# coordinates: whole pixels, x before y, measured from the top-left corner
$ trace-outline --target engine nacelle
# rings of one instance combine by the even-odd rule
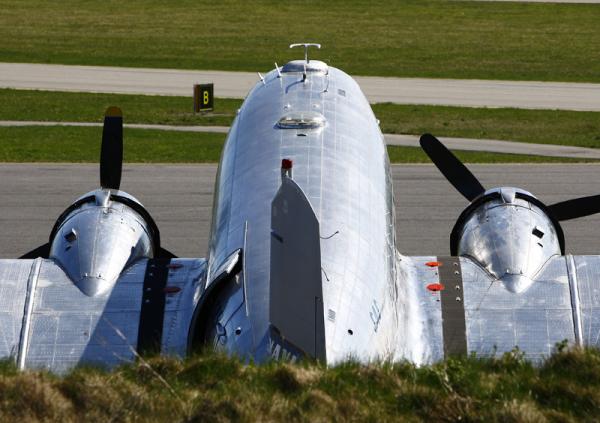
[[[50,237],[50,258],[55,259],[79,289],[88,296],[100,295],[110,290],[123,270],[130,264],[141,258],[151,258],[160,248],[159,232],[153,220],[141,204],[133,197],[121,191],[105,189],[100,189],[84,195],[63,212],[55,224]]]
[[[522,292],[530,286],[535,275],[552,256],[564,254],[564,235],[559,223],[551,215],[546,206],[528,192],[514,188],[496,188],[486,192],[474,200],[468,208],[462,213],[454,227],[451,236],[451,254],[457,256],[466,256],[472,258],[498,280],[504,283],[507,289],[515,293]]]

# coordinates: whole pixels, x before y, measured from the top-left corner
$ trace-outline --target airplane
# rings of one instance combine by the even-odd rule
[[[120,190],[123,148],[122,115],[118,108],[109,108],[105,114],[100,163],[100,188],[81,196],[60,215],[51,231],[49,242],[17,259],[0,260],[0,357],[12,357],[20,369],[39,368],[61,373],[83,363],[112,367],[148,354],[184,356],[208,348],[256,362],[315,360],[331,365],[346,360],[408,360],[421,365],[455,355],[472,354],[483,357],[519,349],[533,362],[551,354],[556,343],[566,340],[571,345],[600,347],[600,256],[567,256],[560,221],[599,212],[600,196],[585,197],[548,206],[523,189],[512,187],[485,189],[464,165],[431,134],[422,135],[420,144],[438,168],[469,203],[450,233],[450,256],[408,257],[396,251],[394,204],[389,159],[378,121],[358,84],[345,72],[308,57],[309,48],[321,45],[304,43],[289,46],[304,48],[304,59],[293,60],[261,77],[239,109],[226,139],[217,173],[208,258],[178,258],[161,246],[159,229],[140,201]]]

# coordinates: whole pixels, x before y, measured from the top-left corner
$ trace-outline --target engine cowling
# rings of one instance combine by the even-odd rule
[[[471,204],[461,215],[455,225],[451,235],[451,254],[457,256],[466,256],[472,258],[493,276],[505,284],[506,288],[515,293],[522,292],[530,286],[535,275],[552,256],[564,254],[564,235],[559,223],[552,216],[545,205],[528,192],[517,188],[497,188],[487,191],[476,199]]]
[[[159,251],[160,245],[159,233],[155,223],[149,214],[135,198],[121,191],[106,189],[98,189],[83,196],[64,211],[56,222],[50,236],[50,258],[55,259],[78,288],[88,296],[101,295],[112,288],[122,271],[128,266],[140,258],[151,258]]]

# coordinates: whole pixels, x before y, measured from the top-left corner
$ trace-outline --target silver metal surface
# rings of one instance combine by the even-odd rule
[[[58,265],[52,260],[37,259],[33,260],[0,260],[0,291],[3,295],[2,310],[0,316],[2,340],[0,354],[3,358],[16,357],[20,368],[42,368],[61,373],[80,363],[94,364],[109,367],[136,359],[141,303],[147,260],[143,259],[127,269],[110,291],[91,297],[80,291]],[[206,268],[204,260],[188,259],[177,259],[172,261],[166,284],[171,289],[166,293],[160,352],[183,357],[186,353],[188,334],[191,318],[201,293]]]
[[[582,327],[581,310],[579,295],[579,282],[577,277],[577,273],[574,256],[570,255],[566,255],[565,258],[569,283],[571,298],[571,304],[573,312],[574,332],[576,345],[583,346],[583,337],[582,335],[583,331]]]
[[[591,256],[562,257],[562,234],[531,193],[511,188],[492,189],[462,217],[457,228],[460,259],[450,258],[454,267],[439,269],[436,257],[404,257],[396,251],[394,204],[389,159],[377,120],[356,82],[342,71],[306,59],[269,72],[251,91],[235,119],[226,141],[216,179],[208,260],[176,259],[159,264],[150,258],[154,242],[149,226],[132,196],[115,202],[114,193],[96,191],[82,197],[59,221],[52,240],[52,260],[0,261],[2,356],[15,356],[22,367],[40,367],[62,372],[80,363],[99,363],[109,366],[134,359],[148,336],[160,335],[159,352],[182,355],[202,341],[225,352],[261,362],[270,359],[296,359],[300,349],[312,349],[304,339],[299,347],[273,328],[275,321],[324,321],[324,351],[312,354],[331,364],[344,360],[408,359],[420,364],[442,359],[448,350],[450,319],[460,320],[464,333],[456,333],[467,353],[492,355],[518,348],[534,361],[551,353],[557,341],[600,345],[600,257]],[[272,233],[271,206],[282,182],[291,177],[317,224],[312,230],[316,244],[297,263],[273,262],[279,252],[271,249]],[[318,252],[320,256],[316,280],[311,276],[311,295],[317,300],[310,316],[295,316],[291,307],[269,305],[286,295],[270,289],[286,272],[315,261]],[[309,236],[299,217],[297,228],[287,221],[285,235]],[[278,124],[283,116],[301,116],[294,128]],[[318,125],[306,128],[306,116],[319,116]],[[287,166],[282,173],[282,158],[293,161],[293,175]]]
[[[573,257],[577,274],[577,288],[581,312],[582,339],[584,345],[600,348],[600,256],[575,256]]]
[[[89,296],[99,295],[110,290],[125,267],[141,258],[152,257],[154,253],[152,236],[143,217],[128,206],[111,198],[111,191],[101,189],[90,194],[91,201],[84,202],[70,211],[58,227],[51,244],[50,257],[58,261],[71,279],[82,292]]]
[[[457,255],[471,257],[496,279],[501,280],[511,292],[522,292],[530,286],[535,275],[550,258],[562,254],[555,227],[545,211],[530,201],[531,194],[512,188],[502,188],[488,192],[483,195],[483,203],[473,209],[463,223],[459,221],[457,234],[459,238]],[[518,191],[523,197],[516,197]]]
[[[488,356],[510,351],[517,348],[529,359],[538,360],[551,354],[557,343],[566,340],[571,344],[575,342],[569,285],[564,257],[555,257],[546,264],[529,289],[520,293],[511,292],[504,284],[493,280],[477,265],[468,259],[461,259],[463,274],[465,315],[467,324],[467,333],[468,351],[481,356]]]
[[[209,258],[209,270],[221,262],[231,251],[242,247],[246,221],[248,249],[245,253],[245,262],[249,317],[247,325],[252,331],[251,345],[236,345],[236,353],[258,358],[269,356],[268,315],[265,299],[269,297],[270,227],[270,204],[280,184],[280,162],[285,157],[294,161],[294,180],[306,194],[320,223],[322,267],[326,278],[323,283],[324,309],[336,312],[335,322],[328,320],[326,324],[328,362],[334,362],[352,355],[363,358],[376,358],[393,352],[397,337],[402,336],[395,327],[384,324],[395,308],[388,294],[395,291],[396,279],[392,196],[388,160],[382,135],[368,103],[354,80],[340,70],[330,67],[327,76],[320,72],[308,73],[305,82],[302,75],[283,72],[281,79],[275,70],[265,76],[265,85],[257,84],[243,104],[226,141],[217,177]],[[297,132],[275,126],[281,116],[291,112],[319,112],[328,123],[318,131]]]
[[[305,59],[304,59],[306,63],[309,63],[308,52],[309,48],[311,47],[315,47],[320,50],[321,46],[322,45],[315,43],[294,43],[289,46],[289,48],[302,47],[304,47]]]
[[[327,64],[321,61],[315,60],[308,62],[305,60],[295,60],[285,64],[280,71],[283,73],[298,73],[300,74],[309,72],[313,73],[316,72],[324,74],[327,74],[329,68]]]

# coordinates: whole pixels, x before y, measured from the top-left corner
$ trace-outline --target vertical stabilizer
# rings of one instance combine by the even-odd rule
[[[308,200],[300,187],[285,173],[282,177],[282,185],[272,202],[270,276],[270,321],[272,326],[286,344],[290,344],[307,355],[322,361],[326,361],[321,268],[320,237],[318,220]]]

